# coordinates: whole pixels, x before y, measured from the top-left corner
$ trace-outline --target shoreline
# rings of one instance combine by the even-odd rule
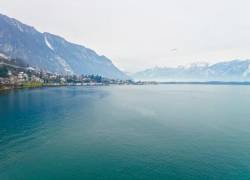
[[[79,83],[74,84],[70,83],[66,84],[45,84],[41,83],[35,84],[30,83],[26,84],[18,85],[2,85],[2,88],[0,85],[0,92],[5,91],[17,90],[28,89],[46,88],[55,87],[81,87],[100,86],[119,85],[137,85],[135,86],[142,85],[232,85],[249,86],[250,84],[250,82],[222,82],[212,81],[210,82],[140,82],[128,84],[122,84],[116,83],[118,84],[99,83],[95,83],[77,84]]]
[[[28,85],[7,85],[9,86],[3,85],[5,86],[0,87],[0,92],[7,91],[16,90],[33,89],[45,88],[56,87],[66,87],[87,86],[85,87],[90,86],[107,86],[111,84],[99,84],[101,83],[91,84],[90,83],[88,84],[81,85],[75,84],[55,84],[57,85],[53,84],[41,84],[32,86]]]

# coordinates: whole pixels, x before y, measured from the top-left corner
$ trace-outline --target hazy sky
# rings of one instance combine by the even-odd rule
[[[7,15],[18,19],[27,24],[34,26],[40,31],[44,31],[49,32],[63,36],[68,40],[85,46],[95,50],[98,54],[103,54],[111,58],[115,65],[126,71],[132,72],[146,68],[157,66],[174,66],[199,61],[213,62],[238,58],[250,58],[250,0],[0,0],[0,12]]]

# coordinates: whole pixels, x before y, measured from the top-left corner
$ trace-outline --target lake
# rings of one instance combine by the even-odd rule
[[[82,179],[97,180],[168,180],[250,180],[250,86],[222,85],[150,85],[148,86],[117,86],[95,87],[70,87],[50,88],[4,92],[0,93],[0,180],[45,180]]]

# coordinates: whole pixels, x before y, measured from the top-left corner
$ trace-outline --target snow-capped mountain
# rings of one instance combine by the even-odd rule
[[[222,62],[210,65],[206,63],[194,63],[184,66],[179,66],[174,68],[170,68],[166,67],[162,68],[157,67],[157,68],[148,69],[144,71],[138,72],[132,75],[133,78],[137,80],[145,80],[168,81],[250,81],[250,60],[232,60],[234,61]]]
[[[94,51],[83,46],[71,43],[67,41],[63,38],[49,33],[40,33],[34,28],[30,26],[24,24],[16,20],[0,14],[0,53],[2,56],[6,56],[12,59],[18,59],[24,63],[25,63],[40,70],[45,70],[50,72],[54,72],[64,74],[97,74],[108,78],[123,79],[128,79],[129,77],[122,72],[116,67],[113,64],[108,58],[104,56],[100,56]]]

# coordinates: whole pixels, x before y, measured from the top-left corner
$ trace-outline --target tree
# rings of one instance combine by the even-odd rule
[[[8,68],[6,67],[0,67],[0,77],[5,77],[3,78],[8,77]]]

